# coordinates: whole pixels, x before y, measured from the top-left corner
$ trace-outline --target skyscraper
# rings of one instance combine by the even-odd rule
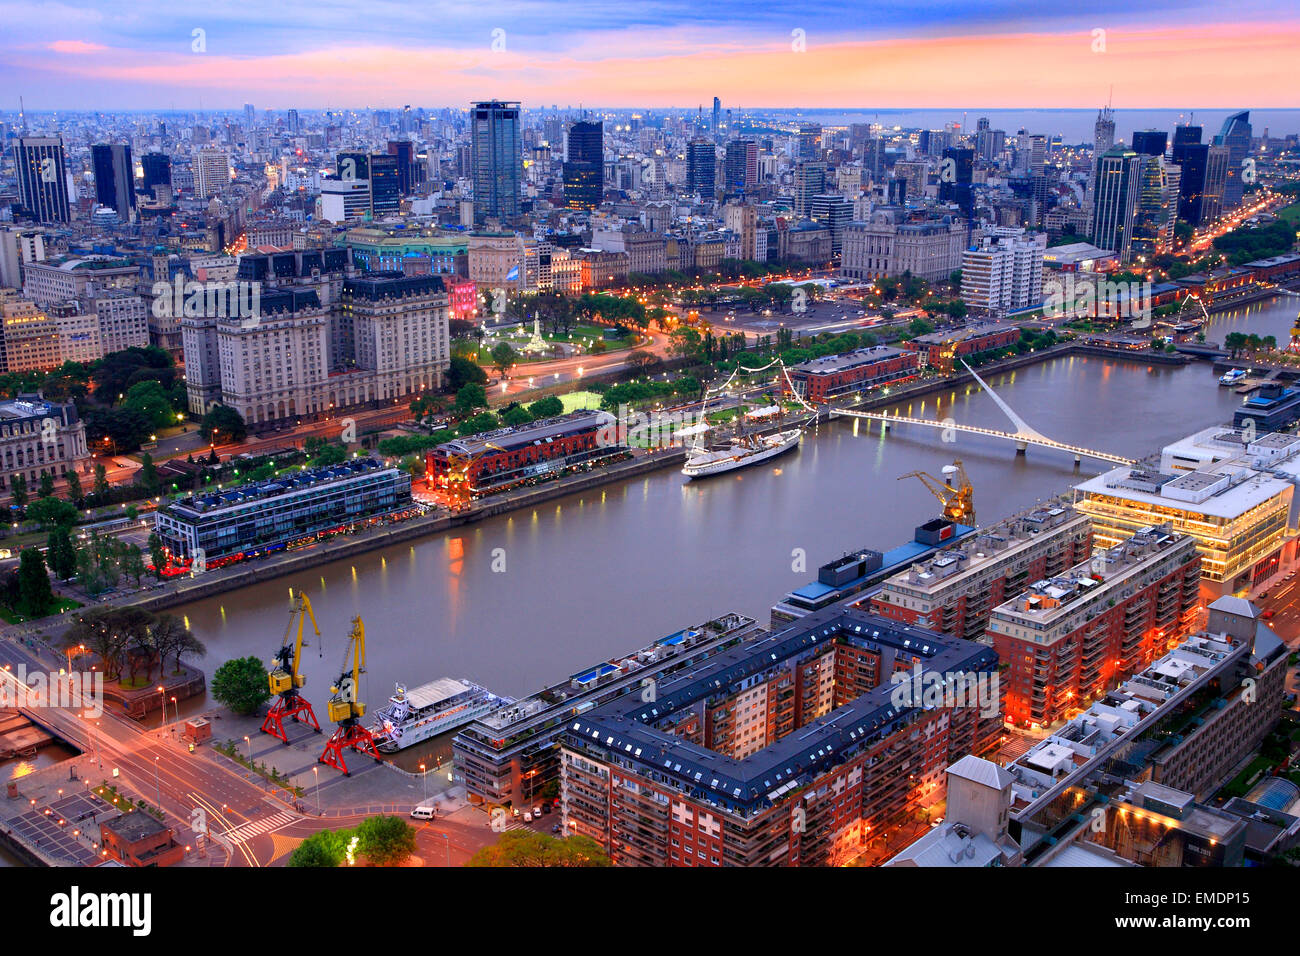
[[[1114,145],[1115,124],[1113,110],[1108,106],[1099,111],[1094,128],[1094,159],[1099,157]]]
[[[372,154],[368,157],[372,218],[377,220],[385,217],[399,215],[400,209],[399,156],[392,154]]]
[[[712,132],[715,142],[719,139],[721,128],[721,99],[715,96],[713,99],[712,114]]]
[[[141,191],[151,196],[156,185],[171,185],[171,164],[169,155],[158,152],[142,154],[141,161],[143,176]]]
[[[1132,149],[1141,155],[1152,156],[1163,156],[1166,150],[1169,135],[1165,131],[1151,130],[1144,130],[1133,132]]]
[[[1206,155],[1204,183],[1201,199],[1201,224],[1217,220],[1227,209],[1224,198],[1229,172],[1230,152],[1227,146],[1216,144],[1209,146]]]
[[[1137,153],[1122,146],[1109,148],[1095,163],[1091,241],[1101,248],[1114,251],[1123,263],[1131,260],[1133,226],[1138,204],[1141,176],[1141,160]]]
[[[1243,177],[1245,161],[1251,149],[1252,131],[1248,111],[1241,111],[1230,116],[1225,120],[1220,133],[1214,140],[1214,145],[1224,146],[1227,150],[1226,178],[1223,191],[1222,208],[1226,210],[1239,205],[1242,200],[1245,184]]]
[[[820,125],[805,123],[800,128],[798,136],[799,142],[798,158],[807,161],[811,161],[817,159],[819,155],[822,130]]]
[[[522,149],[520,125],[520,103],[493,101],[475,102],[470,110],[475,222],[480,225],[489,218],[508,222],[518,218],[521,210]]]
[[[566,135],[566,157],[563,170],[565,206],[570,209],[591,211],[598,207],[603,197],[604,162],[603,122],[577,121],[570,126]]]
[[[61,137],[23,136],[17,139],[14,148],[20,200],[23,207],[38,221],[44,223],[65,223],[70,221],[67,175],[63,143]]]
[[[795,174],[793,204],[796,213],[802,217],[810,217],[813,197],[823,194],[826,190],[827,168],[824,162],[802,162],[796,167]]]
[[[940,173],[939,194],[940,201],[955,203],[959,206],[965,218],[971,219],[973,214],[973,168],[974,150],[963,147],[948,147],[943,152],[943,160]]]
[[[134,167],[132,162],[130,146],[123,144],[94,144],[92,148],[92,162],[95,180],[96,200],[100,205],[113,208],[124,223],[132,218],[135,208]]]
[[[287,110],[287,127],[291,135],[298,135],[300,132],[300,120],[298,111],[294,109]]]
[[[705,139],[694,139],[687,145],[687,191],[698,192],[702,198],[713,199],[716,186],[716,154],[714,144]]]
[[[1202,128],[1198,126],[1182,125],[1175,127],[1171,158],[1180,168],[1178,218],[1195,227],[1202,222],[1202,202],[1208,157],[1209,146],[1201,143]]]
[[[758,153],[757,143],[746,140],[733,140],[727,143],[724,163],[723,190],[727,195],[743,194],[752,190],[757,183]]]
[[[414,159],[413,144],[408,140],[388,141],[387,146],[387,153],[397,157],[398,183],[398,188],[401,195],[409,195],[414,185]]]
[[[245,130],[252,130],[255,123],[255,109],[253,104],[244,104],[243,109],[244,113],[245,125]]]
[[[230,185],[230,165],[228,153],[223,149],[213,147],[200,149],[194,157],[194,185],[195,196],[206,199],[219,194]]]
[[[1173,247],[1174,229],[1177,216],[1181,167],[1166,160],[1162,152],[1154,154],[1138,152],[1141,165],[1138,206],[1135,216],[1132,245],[1134,255],[1150,257],[1171,252]]]

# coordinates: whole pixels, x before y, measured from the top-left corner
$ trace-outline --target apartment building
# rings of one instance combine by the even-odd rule
[[[962,257],[961,297],[972,311],[1001,317],[1011,311],[1038,305],[1042,302],[1043,264],[1047,238],[1044,233],[1028,233],[1022,229],[996,227],[984,234],[976,246],[965,251]]]
[[[1029,588],[994,608],[987,628],[1000,660],[1007,665],[1005,703],[1008,724],[1041,729],[1064,719],[1170,649],[1193,629],[1199,586],[1199,557],[1194,540],[1165,526],[1142,529],[1120,544],[1096,552],[1090,561],[1081,563],[1064,574],[1034,582]]]
[[[571,830],[596,840],[619,866],[782,866],[835,865],[856,857],[881,832],[916,813],[922,799],[942,783],[943,768],[960,757],[996,747],[1001,728],[995,700],[991,712],[950,696],[926,706],[898,701],[895,673],[965,676],[987,682],[998,666],[990,648],[888,621],[861,611],[832,609],[813,614],[780,631],[751,638],[658,685],[652,699],[629,694],[566,719],[561,752],[563,812]],[[717,750],[705,745],[711,720]],[[842,684],[829,678],[832,672],[853,677]]]
[[[1091,520],[1062,501],[1015,515],[887,579],[879,592],[870,598],[870,611],[891,620],[927,628],[948,636],[983,641],[992,611],[1009,596],[1020,593],[1032,582],[1056,577],[1088,559],[1092,551]]]

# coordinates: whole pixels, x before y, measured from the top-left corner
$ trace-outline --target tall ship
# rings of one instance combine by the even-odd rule
[[[400,683],[387,705],[376,713],[376,720],[371,729],[379,751],[393,753],[466,724],[509,702],[492,694],[483,687],[467,680],[443,677],[410,690]]]
[[[783,427],[785,410],[779,403],[770,406],[744,411],[737,415],[734,433],[719,446],[711,446],[705,436],[714,429],[703,414],[700,424],[676,432],[681,437],[693,436],[694,440],[681,473],[690,479],[708,477],[767,461],[796,448],[800,443],[806,421],[791,427]],[[778,358],[762,369],[750,370],[756,373],[776,365],[788,391],[804,408],[815,416],[816,410],[807,404],[793,387],[783,363]],[[724,391],[736,377],[736,371],[717,390]],[[777,430],[764,433],[764,429],[774,426]],[[707,411],[708,401],[707,396],[702,407]]]
[[[689,478],[701,478],[723,473],[769,460],[797,447],[802,439],[803,427],[784,429],[768,434],[751,433],[738,426],[736,435],[720,448],[707,448],[702,439],[693,447],[681,472]],[[779,407],[771,406],[745,413],[744,419],[770,417],[781,412]]]

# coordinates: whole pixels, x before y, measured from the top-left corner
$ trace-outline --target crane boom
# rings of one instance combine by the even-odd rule
[[[351,669],[344,669],[331,689],[331,696],[327,706],[328,716],[338,727],[328,740],[318,761],[340,770],[346,775],[350,775],[344,757],[344,751],[348,749],[371,756],[377,762],[381,761],[373,734],[359,722],[366,710],[359,691],[359,678],[365,672],[366,654],[364,621],[358,616],[353,619],[347,651],[344,657],[344,668],[350,655]]]
[[[319,733],[320,729],[311,704],[298,693],[305,684],[305,679],[299,672],[306,619],[311,620],[315,635],[319,638],[320,633],[309,598],[302,592],[295,593],[290,589],[290,615],[280,647],[276,653],[268,677],[270,692],[277,696],[260,729],[286,744],[290,743],[284,722],[286,718],[305,723]]]
[[[924,471],[913,471],[899,477],[898,481],[915,477],[943,504],[943,517],[952,521],[973,522],[975,515],[973,503],[973,487],[960,459],[944,468],[945,480],[941,482]],[[954,476],[958,480],[955,488],[952,482]]]

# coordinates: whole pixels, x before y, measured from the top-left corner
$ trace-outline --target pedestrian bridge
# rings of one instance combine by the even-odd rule
[[[831,417],[845,416],[881,422],[885,431],[900,425],[912,425],[980,435],[1015,442],[1018,452],[1023,452],[1031,445],[1073,453],[1076,463],[1086,458],[1122,465],[1133,465],[1135,460],[1107,452],[1059,442],[1041,434],[1030,426],[963,361],[963,365],[981,387],[1007,416],[1016,427],[1014,432],[1003,431],[975,426],[959,424],[951,419],[940,420],[915,418],[905,416],[838,408],[830,409]]]

